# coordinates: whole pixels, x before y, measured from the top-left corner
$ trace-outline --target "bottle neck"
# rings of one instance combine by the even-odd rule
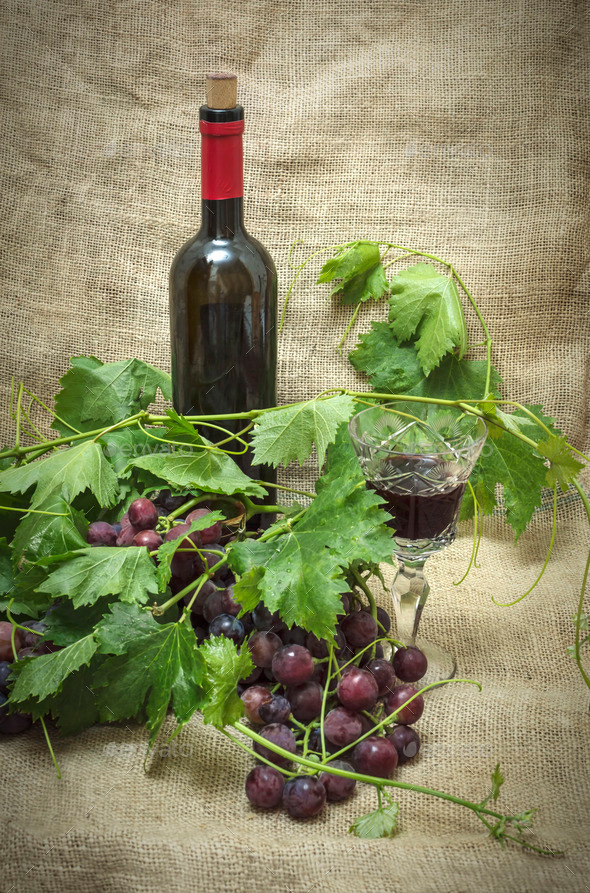
[[[201,233],[211,238],[226,239],[231,239],[237,234],[243,232],[244,225],[243,218],[243,197],[224,199],[202,199],[202,216]]]
[[[229,110],[214,110],[203,106],[200,111],[201,160],[202,231],[212,238],[232,238],[243,229],[243,159],[242,136],[244,127],[243,110],[239,105]]]

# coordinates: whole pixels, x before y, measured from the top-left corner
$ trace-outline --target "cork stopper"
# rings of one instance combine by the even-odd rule
[[[211,73],[206,76],[206,99],[208,107],[214,109],[230,109],[235,107],[237,102],[237,75],[228,73]]]

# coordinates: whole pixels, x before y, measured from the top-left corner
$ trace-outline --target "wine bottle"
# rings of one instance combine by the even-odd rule
[[[170,271],[170,307],[173,404],[180,414],[229,414],[276,405],[276,325],[277,279],[274,263],[265,248],[245,230],[243,219],[243,151],[244,109],[237,103],[237,80],[234,74],[207,75],[207,104],[200,107],[202,220],[200,231],[177,252]],[[265,467],[252,469],[249,454],[234,458],[249,475],[274,481],[273,471]],[[245,426],[245,421],[228,420],[222,424],[234,433]],[[221,434],[212,430],[203,434],[213,440],[224,439]],[[225,449],[241,449],[238,443],[227,443]]]

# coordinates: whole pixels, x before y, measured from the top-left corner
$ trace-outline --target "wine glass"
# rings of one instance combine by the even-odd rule
[[[399,564],[392,586],[392,593],[397,623],[397,639],[407,645],[416,645],[428,658],[428,669],[420,684],[453,678],[456,671],[456,660],[449,652],[417,635],[422,612],[430,590],[424,575],[424,565],[427,558],[454,542],[460,507],[468,478],[481,451],[487,434],[485,421],[458,408],[406,401],[393,401],[365,409],[356,414],[349,423],[349,433],[368,486],[376,491],[385,502],[384,508],[390,516],[388,526],[393,529],[394,554]]]

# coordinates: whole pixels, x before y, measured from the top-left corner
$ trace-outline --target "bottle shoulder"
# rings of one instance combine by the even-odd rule
[[[196,267],[225,266],[231,265],[244,266],[249,269],[253,266],[262,265],[270,272],[276,275],[275,265],[267,249],[257,240],[244,230],[231,238],[214,238],[200,231],[181,246],[174,258],[172,264],[171,273]]]

